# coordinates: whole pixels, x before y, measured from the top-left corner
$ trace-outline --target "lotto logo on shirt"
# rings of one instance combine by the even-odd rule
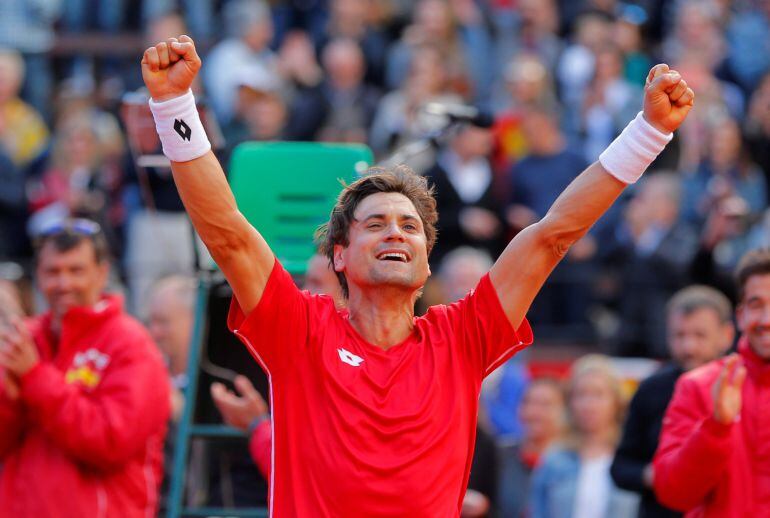
[[[360,357],[342,348],[337,349],[341,361],[354,367],[358,367],[364,360]]]
[[[69,384],[78,383],[87,388],[91,389],[95,387],[100,383],[102,371],[106,368],[110,361],[110,356],[92,348],[76,354],[73,360],[72,365],[65,375],[65,381]]]

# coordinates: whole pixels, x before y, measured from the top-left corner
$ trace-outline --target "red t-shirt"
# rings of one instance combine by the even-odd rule
[[[452,305],[431,307],[425,316],[414,319],[414,334],[386,351],[363,340],[350,324],[345,311],[337,312],[331,298],[300,291],[277,260],[258,306],[246,317],[234,298],[227,323],[266,371],[270,379],[273,432],[270,513],[279,517],[446,517],[457,516],[468,480],[474,445],[480,387],[483,377],[533,340],[527,320],[515,332],[507,319],[487,274],[467,297]]]

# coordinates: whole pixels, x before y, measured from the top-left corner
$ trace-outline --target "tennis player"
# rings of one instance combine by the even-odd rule
[[[348,309],[337,310],[331,298],[299,291],[260,234],[241,214],[199,120],[190,86],[202,64],[191,38],[180,35],[145,50],[141,71],[152,98],[150,104],[165,154],[171,159],[174,178],[191,220],[235,292],[228,323],[270,377],[273,432],[270,510],[272,516],[458,517],[472,459],[480,385],[485,376],[534,339],[524,315],[547,277],[572,244],[582,237],[629,184],[633,184],[666,145],[693,105],[694,95],[679,73],[660,63],[649,72],[642,111],[598,159],[570,184],[543,219],[520,232],[470,294],[454,305],[433,307],[423,317],[415,318],[413,305],[429,275],[428,256],[435,242],[437,217],[433,195],[425,180],[404,167],[373,170],[343,190],[323,232],[325,252],[342,282]]]

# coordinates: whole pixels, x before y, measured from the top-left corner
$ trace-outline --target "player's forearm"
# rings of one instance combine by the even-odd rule
[[[548,241],[552,243],[558,254],[563,255],[571,245],[585,235],[594,223],[608,210],[625,188],[626,184],[609,174],[599,162],[595,162],[579,175],[562,193],[554,203],[540,224],[543,230],[549,237]]]
[[[222,169],[213,153],[209,152],[199,158],[185,162],[171,162],[174,178],[181,197],[195,228],[215,261],[229,281],[242,308],[248,312],[257,304],[274,264],[274,255],[264,239],[239,211]]]
[[[212,251],[224,249],[238,241],[238,233],[242,232],[242,217],[239,212],[233,195],[220,164],[213,153],[210,151],[199,158],[185,162],[172,162],[172,169],[174,180],[181,198],[196,230],[207,247]]]

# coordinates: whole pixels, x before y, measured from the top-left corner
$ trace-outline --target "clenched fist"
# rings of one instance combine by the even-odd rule
[[[145,51],[141,62],[143,79],[154,101],[159,102],[180,96],[187,92],[201,66],[201,60],[196,51],[193,40],[189,36],[183,35],[178,38],[171,38],[154,46],[150,47]]]
[[[677,71],[669,69],[667,64],[658,64],[651,69],[646,80],[645,93],[643,106],[644,118],[654,127],[664,133],[671,133],[679,127],[686,117],[693,105],[695,96],[693,91]]]

